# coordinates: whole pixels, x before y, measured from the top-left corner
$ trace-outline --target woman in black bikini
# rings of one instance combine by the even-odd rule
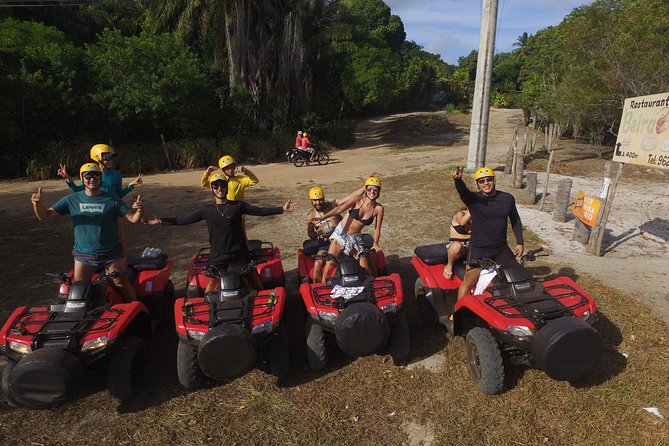
[[[450,228],[448,248],[448,261],[444,268],[443,274],[446,279],[451,279],[453,275],[453,264],[466,253],[471,236],[471,215],[467,207],[465,205],[454,214]]]
[[[374,228],[372,249],[378,252],[382,250],[379,243],[384,212],[383,205],[377,202],[381,187],[381,182],[377,177],[371,176],[365,182],[364,195],[351,195],[343,203],[322,216],[321,221],[346,210],[350,211],[339,224],[331,236],[331,244],[328,252],[334,256],[339,254],[343,249],[345,255],[352,255],[358,259],[361,267],[365,269],[370,275],[375,275],[375,265],[371,265],[368,258],[364,253],[362,238],[362,230],[376,221]],[[328,262],[325,266],[323,272],[323,282],[327,279],[329,273],[335,266],[333,262]]]

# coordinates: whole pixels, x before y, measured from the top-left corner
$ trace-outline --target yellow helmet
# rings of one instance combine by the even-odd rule
[[[376,177],[370,176],[365,182],[365,187],[370,186],[375,186],[381,188],[381,180]]]
[[[488,177],[495,177],[494,171],[491,169],[487,167],[482,167],[475,172],[474,179],[477,180],[481,178]]]
[[[235,159],[230,155],[225,155],[219,159],[219,167],[222,169],[229,165],[234,164],[236,163]]]
[[[319,186],[315,186],[310,189],[309,194],[309,199],[312,200],[316,200],[323,199],[325,198],[325,194],[323,188]]]
[[[215,173],[209,176],[209,183],[210,185],[214,183],[216,181],[223,181],[227,183],[227,177],[223,174],[219,173]]]
[[[106,144],[95,144],[90,150],[90,158],[99,163],[102,162],[102,158],[105,153],[115,154],[113,148]]]
[[[83,183],[83,174],[87,172],[97,172],[101,174],[102,174],[102,168],[96,163],[86,163],[81,166],[80,171],[80,178]]]
[[[308,137],[308,133],[306,132],[304,132],[302,136],[304,137]]]

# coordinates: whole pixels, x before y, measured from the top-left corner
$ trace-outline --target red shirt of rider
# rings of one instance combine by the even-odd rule
[[[303,138],[299,135],[297,135],[295,141],[295,147],[297,148],[301,148],[302,146],[302,140]]]
[[[301,140],[301,146],[302,150],[307,150],[307,149],[309,146],[310,142],[308,137],[307,136],[303,136]]]

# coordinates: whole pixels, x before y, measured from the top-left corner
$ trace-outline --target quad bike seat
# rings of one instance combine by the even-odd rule
[[[447,249],[448,243],[440,243],[438,244],[426,245],[415,248],[414,252],[418,258],[426,264],[431,266],[438,265],[446,265],[448,258]],[[459,259],[461,260],[456,261],[453,267],[453,273],[461,279],[463,279],[466,268],[463,262],[464,258]]]

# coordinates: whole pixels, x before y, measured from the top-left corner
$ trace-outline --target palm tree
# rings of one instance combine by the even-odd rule
[[[528,32],[524,32],[523,34],[518,37],[515,43],[513,43],[513,47],[516,47],[522,49],[527,45],[529,38]]]

